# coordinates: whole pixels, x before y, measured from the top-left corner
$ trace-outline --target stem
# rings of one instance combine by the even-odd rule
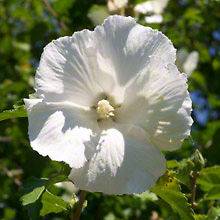
[[[199,176],[199,172],[193,171],[192,170],[191,177],[191,185],[192,189],[191,196],[191,205],[193,209],[196,208],[196,201],[195,203],[196,197],[196,192],[197,184],[196,186],[197,177]]]
[[[82,189],[79,193],[79,200],[76,208],[75,211],[71,217],[71,220],[80,220],[80,216],[82,211],[83,206],[86,196],[86,191],[82,191]]]

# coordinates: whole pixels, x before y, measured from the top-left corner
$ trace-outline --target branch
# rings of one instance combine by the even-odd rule
[[[191,194],[191,205],[193,209],[196,208],[196,204],[197,205],[195,201],[196,199],[196,192],[197,184],[196,186],[197,177],[199,176],[199,172],[195,171],[192,171],[191,176],[190,174],[191,178],[191,191],[192,189]]]
[[[67,27],[63,21],[59,20],[58,16],[59,18],[59,16],[57,12],[55,11],[54,10],[48,1],[49,0],[43,0],[44,3],[48,11],[52,16],[56,18],[59,24],[60,28],[64,30],[65,32],[67,29]]]
[[[80,216],[82,211],[83,206],[86,196],[86,191],[82,191],[82,189],[79,193],[79,200],[76,208],[74,213],[73,214],[71,218],[71,220],[80,220]]]

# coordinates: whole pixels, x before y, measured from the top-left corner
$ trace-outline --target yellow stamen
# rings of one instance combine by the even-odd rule
[[[96,110],[98,114],[100,120],[101,119],[108,119],[109,117],[113,117],[114,115],[114,107],[111,106],[108,100],[102,99],[104,100],[102,100],[98,102]]]

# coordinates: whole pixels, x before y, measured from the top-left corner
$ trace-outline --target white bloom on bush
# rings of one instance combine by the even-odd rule
[[[29,136],[32,148],[42,155],[48,156],[53,160],[66,162],[72,169],[69,177],[79,189],[103,192],[107,194],[125,194],[140,193],[152,186],[155,182],[166,170],[165,159],[160,150],[174,150],[180,148],[182,142],[190,133],[190,128],[192,124],[191,113],[191,101],[187,89],[187,80],[184,74],[180,73],[175,65],[176,51],[168,38],[160,32],[137,24],[133,18],[114,15],[107,18],[103,25],[96,27],[94,31],[85,30],[75,33],[69,37],[63,37],[53,41],[45,47],[35,78],[35,88],[38,99],[26,99],[25,103],[28,110],[29,126]]]
[[[134,10],[138,13],[145,14],[149,13],[158,14],[162,14],[167,5],[169,1],[170,0],[149,0],[151,1],[147,1],[142,3],[137,4],[134,8]]]
[[[185,50],[184,49],[180,49],[177,53],[177,58],[176,63],[180,71],[184,72],[189,77],[191,74],[197,67],[199,60],[199,53],[197,51],[193,51],[189,53]]]
[[[148,23],[161,23],[163,22],[163,18],[162,13],[163,13],[165,8],[166,8],[169,1],[170,0],[152,0],[148,1],[138,4],[134,7],[134,11],[139,14],[143,14],[147,15],[145,18],[145,22]]]
[[[154,14],[156,15],[146,16],[145,18],[145,22],[150,24],[151,23],[162,23],[163,19],[164,18],[160,15],[158,15]]]
[[[128,0],[108,0],[107,4],[108,8],[109,11],[112,12],[119,10],[127,6],[128,2]]]

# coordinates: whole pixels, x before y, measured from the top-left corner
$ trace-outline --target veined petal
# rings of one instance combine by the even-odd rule
[[[159,177],[165,170],[165,160],[164,158],[158,149],[145,142],[142,142],[128,135],[123,135],[118,129],[109,129],[102,132],[100,136],[99,142],[96,148],[96,151],[92,157],[82,168],[76,169],[72,169],[71,173],[69,177],[74,183],[77,186],[81,189],[93,192],[102,192],[106,194],[129,194],[145,192]]]
[[[112,91],[114,88],[114,77],[107,67],[102,59],[102,65],[106,66],[106,68],[102,68],[99,54],[97,53],[96,40],[92,31],[86,30],[74,33],[72,37],[62,37],[49,43],[44,49],[41,59],[39,67],[36,74],[35,81],[36,79],[35,87],[37,95],[47,101],[68,101],[85,106],[92,106],[98,95],[104,92]]]
[[[170,40],[164,35],[160,32],[152,29],[148,27],[145,27],[136,23],[135,19],[128,17],[119,16],[115,15],[107,18],[102,26],[96,27],[94,31],[95,37],[98,41],[103,43],[98,45],[98,50],[103,57],[110,62],[116,74],[119,84],[123,85],[138,74],[142,69],[146,67],[146,63],[150,56],[158,56],[163,59],[165,63],[175,63],[176,52]]]
[[[146,67],[146,61],[153,55],[157,55],[161,57],[165,63],[175,63],[176,52],[172,44],[168,38],[160,32],[137,24],[133,18],[114,15],[107,18],[103,25],[96,27],[94,31],[90,31],[86,30],[74,33],[72,37],[63,37],[53,41],[45,47],[36,76],[36,85],[35,87],[37,95],[47,101],[68,101],[85,106],[92,106],[98,95],[104,93],[113,95],[117,97],[123,96],[122,87],[130,80]]]
[[[92,114],[84,109],[71,106],[63,103],[62,105],[55,103],[51,103],[49,104],[36,99],[25,99],[25,103],[28,111],[29,129],[29,136],[31,147],[35,150],[40,154],[44,156],[49,156],[53,160],[60,161],[64,161],[72,167],[78,168],[83,166],[83,165],[87,160],[85,153],[85,145],[92,140],[94,130],[97,129],[95,122],[95,120],[92,120]]]
[[[156,146],[163,150],[173,150],[181,147],[181,142],[190,134],[190,130],[192,123],[191,113],[192,107],[190,98],[187,90],[186,77],[184,74],[179,73],[175,65],[171,64],[164,65],[160,60],[161,59],[153,56],[148,64],[148,70],[137,76],[137,77],[127,88],[125,92],[125,98],[124,105],[119,109],[118,116],[118,122],[132,124],[142,127],[147,132],[150,142]]]

